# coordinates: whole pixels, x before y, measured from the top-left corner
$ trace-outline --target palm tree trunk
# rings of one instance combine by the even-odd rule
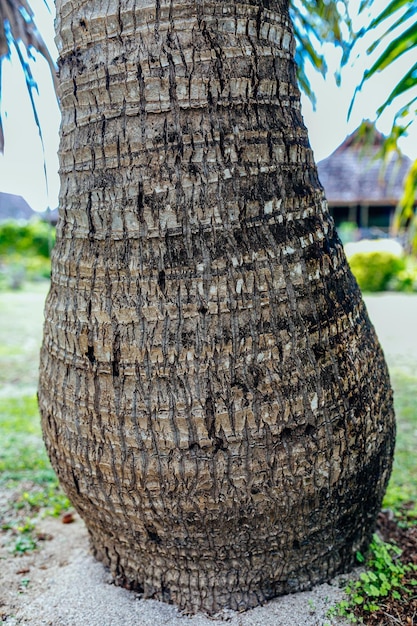
[[[94,554],[110,567],[117,581],[150,597],[171,601],[190,611],[249,608],[279,594],[308,588],[353,565],[355,551],[367,545],[390,472],[394,433],[391,391],[383,356],[328,213],[302,118],[293,57],[293,38],[285,0],[232,1],[171,0],[76,3],[62,0],[58,9],[62,114],[60,218],[46,316],[39,395],[44,433],[51,460],[68,495],[88,525]]]

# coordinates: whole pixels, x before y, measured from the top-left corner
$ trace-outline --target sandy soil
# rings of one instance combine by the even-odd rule
[[[64,524],[58,519],[44,519],[39,523],[38,531],[47,537],[36,551],[16,556],[11,555],[8,546],[3,546],[0,551],[1,566],[0,575],[0,617],[4,625],[57,626],[212,626],[226,623],[232,626],[306,626],[343,625],[345,621],[326,617],[329,607],[344,596],[340,588],[345,578],[340,577],[331,583],[317,586],[314,590],[277,599],[263,606],[244,613],[225,612],[214,619],[201,614],[191,617],[183,615],[173,606],[151,600],[142,600],[136,594],[114,586],[107,570],[89,554],[87,531],[81,519],[76,516],[73,524]]]
[[[12,555],[7,541],[0,548],[0,616],[2,623],[8,626],[179,626],[210,626],[227,623],[231,626],[340,626],[348,623],[343,620],[326,617],[329,607],[342,598],[343,577],[316,587],[312,591],[279,598],[263,606],[241,614],[226,612],[214,619],[201,615],[190,617],[181,614],[175,607],[151,600],[142,600],[135,594],[114,586],[106,569],[89,555],[87,532],[82,521],[76,516],[73,524],[64,524],[58,519],[45,519],[40,521],[38,531],[45,536],[38,550],[17,556]],[[417,297],[397,295],[367,297],[367,304],[391,367],[415,367],[417,360],[417,334],[411,331],[417,318]],[[3,492],[0,496],[0,505],[6,506],[10,494]]]

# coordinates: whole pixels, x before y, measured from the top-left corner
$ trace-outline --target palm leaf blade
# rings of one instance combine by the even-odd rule
[[[16,51],[25,79],[27,89],[31,104],[34,117],[40,136],[43,149],[43,140],[35,101],[33,97],[33,89],[38,90],[28,62],[24,58],[23,50],[27,58],[31,58],[32,50],[36,50],[46,61],[49,67],[54,86],[56,92],[57,84],[56,65],[43,39],[36,26],[33,13],[26,0],[0,0],[0,67],[5,58],[10,58],[13,47]],[[0,115],[0,153],[4,152],[4,141],[1,117]],[[2,96],[0,83],[0,101]]]

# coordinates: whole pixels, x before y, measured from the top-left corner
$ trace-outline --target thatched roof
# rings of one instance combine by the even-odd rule
[[[8,193],[0,192],[0,222],[9,219],[15,219],[28,220],[35,216],[36,214],[22,196]]]
[[[358,130],[346,138],[342,144],[327,158],[318,163],[319,178],[324,188],[329,204],[334,206],[341,205],[396,205],[402,195],[404,178],[412,162],[409,158],[403,155],[393,154],[387,166],[383,165],[382,157],[377,157],[384,140],[384,136],[373,129],[370,138],[371,126],[365,135]]]

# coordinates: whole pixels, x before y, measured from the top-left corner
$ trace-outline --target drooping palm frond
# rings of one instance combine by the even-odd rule
[[[385,45],[381,52],[370,68],[365,71],[358,90],[374,75],[384,70],[406,53],[417,48],[417,28],[416,24],[417,8],[417,0],[392,0],[389,5],[372,21],[365,31],[369,32],[382,24],[387,20],[394,18],[395,22],[389,25],[383,34],[374,41],[368,48],[367,53],[371,54]],[[407,91],[415,89],[417,91],[417,63],[415,63],[399,81],[378,110],[378,116],[399,97]],[[370,6],[373,0],[364,0],[361,7]],[[417,100],[417,92],[407,106],[411,107]],[[401,116],[405,115],[405,108],[401,107]],[[358,36],[363,36],[364,30]],[[389,43],[385,46],[387,39]]]
[[[339,2],[329,2],[325,0],[291,0],[290,9],[296,42],[296,59],[298,70],[298,78],[300,86],[314,105],[315,99],[308,76],[308,63],[317,71],[323,76],[327,75],[327,64],[322,49],[322,43],[331,43],[339,47],[342,51],[341,66],[346,63],[354,40],[352,25],[348,9],[348,0],[343,0]],[[335,79],[339,81],[339,74]]]
[[[1,79],[1,65],[4,59],[10,57],[13,47],[16,52],[23,71],[35,121],[37,125],[43,147],[42,131],[39,121],[34,95],[37,87],[30,64],[33,50],[41,54],[48,63],[53,81],[56,88],[56,65],[36,25],[33,12],[26,0],[0,0],[0,77]],[[0,117],[0,152],[4,151],[4,140],[1,114]],[[2,84],[0,79],[0,100]]]
[[[417,192],[417,159],[412,165],[407,176],[405,183],[403,196],[401,199],[394,217],[394,229],[399,232],[405,226],[409,226],[410,243],[414,251],[417,251],[417,246],[416,229],[417,225],[415,217],[415,199]]]

